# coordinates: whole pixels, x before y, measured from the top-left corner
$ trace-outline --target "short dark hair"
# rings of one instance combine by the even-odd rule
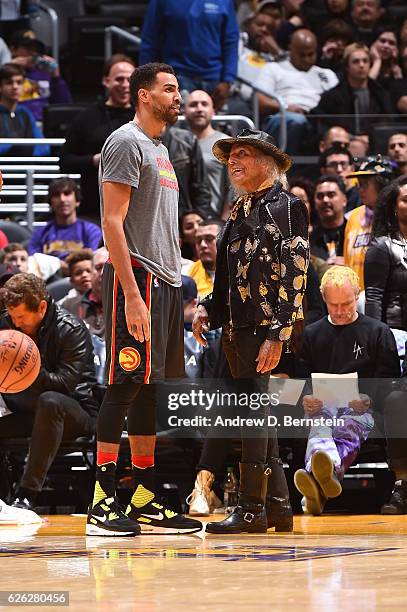
[[[70,192],[74,192],[76,200],[79,202],[81,199],[80,189],[79,186],[74,179],[67,177],[62,177],[54,180],[50,183],[48,193],[48,201],[51,206],[52,197],[66,191]]]
[[[337,184],[341,192],[345,195],[346,195],[346,187],[344,182],[340,177],[335,175],[326,174],[321,176],[315,181],[314,190],[315,192],[319,184],[320,185],[325,182],[331,182]]]
[[[176,76],[174,70],[169,64],[153,62],[142,65],[136,68],[135,69],[130,78],[130,97],[132,105],[136,108],[138,105],[138,93],[140,89],[147,89],[152,88],[156,80],[157,75],[162,72]]]
[[[199,223],[199,227],[213,225],[217,225],[220,230],[225,226],[225,222],[223,219],[217,218],[208,218]]]
[[[335,18],[325,23],[321,30],[320,39],[320,43],[321,47],[330,39],[337,39],[345,41],[346,44],[350,44],[353,39],[353,31],[351,26],[347,22],[340,18]]]
[[[44,281],[35,275],[28,273],[19,273],[11,277],[0,290],[0,300],[5,308],[13,308],[18,306],[23,303],[30,312],[37,312],[41,301],[43,300],[48,301],[49,295]]]
[[[9,80],[15,76],[20,76],[25,77],[25,71],[23,67],[17,64],[11,63],[5,63],[0,68],[0,85],[5,81]]]
[[[25,246],[20,243],[12,242],[14,243],[10,243],[4,247],[3,248],[0,252],[0,263],[4,263],[5,257],[7,255],[17,251],[24,251],[28,253],[28,252]]]
[[[121,53],[117,53],[112,55],[105,63],[103,69],[103,74],[102,72],[103,77],[107,77],[109,74],[113,66],[121,62],[131,64],[135,69],[136,65],[133,59],[126,55]]]
[[[353,157],[348,148],[343,144],[338,142],[332,144],[332,146],[325,150],[323,152],[320,156],[319,161],[319,167],[322,168],[326,166],[327,160],[328,157],[335,154],[341,154],[347,156],[350,163],[353,163],[354,161]]]
[[[89,260],[93,263],[94,252],[88,248],[83,248],[68,255],[65,261],[68,265],[69,274],[71,275],[73,271],[75,265],[80,262]]]

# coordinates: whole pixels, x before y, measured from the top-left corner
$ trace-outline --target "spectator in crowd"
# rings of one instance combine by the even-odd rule
[[[23,94],[24,70],[21,66],[11,63],[0,66],[0,136],[4,138],[43,138],[43,134],[37,125],[31,112],[20,104],[20,100]],[[17,155],[22,156],[26,155],[45,156],[49,155],[50,150],[48,145],[22,145],[0,144],[0,155]]]
[[[353,34],[351,26],[345,21],[341,19],[333,19],[324,25],[322,29],[320,38],[321,52],[318,64],[319,66],[333,70],[340,79],[343,75],[343,54],[345,49],[353,40]]]
[[[357,372],[359,379],[359,394],[344,407],[326,407],[320,399],[310,394],[303,396],[303,406],[307,417],[318,419],[310,428],[305,459],[305,468],[297,471],[294,478],[295,485],[305,498],[307,511],[312,514],[321,514],[327,499],[339,496],[342,491],[341,481],[345,472],[357,456],[374,423],[372,410],[376,396],[372,385],[362,379],[400,377],[400,367],[395,340],[387,325],[357,312],[357,302],[359,294],[359,279],[351,269],[343,266],[334,266],[325,273],[321,283],[321,291],[328,310],[328,315],[307,327],[304,332],[302,357],[307,377],[313,373],[342,374]],[[322,422],[335,416],[345,424],[332,425]]]
[[[143,29],[139,60],[141,65],[151,62],[163,62],[171,65],[176,72],[180,90],[190,92],[197,89],[206,91],[212,96],[216,110],[222,107],[228,97],[231,85],[236,77],[237,69],[239,33],[233,0],[215,0],[209,3],[204,0],[197,0],[191,4],[190,0],[151,0],[148,6]]]
[[[400,41],[400,45],[401,49],[403,49],[407,47],[407,18],[405,18],[402,22],[399,34]]]
[[[366,252],[371,240],[372,228],[374,211],[380,191],[394,178],[393,168],[389,162],[383,160],[381,156],[369,160],[361,165],[359,170],[347,176],[350,178],[357,178],[362,205],[351,212],[348,218],[345,232],[344,243],[344,255],[345,265],[351,267],[359,277],[360,289],[364,290],[364,264]]]
[[[399,382],[398,389],[389,394],[385,401],[384,408],[384,427],[386,436],[387,450],[387,457],[388,463],[395,477],[395,484],[389,500],[381,507],[381,513],[387,515],[407,514],[407,451],[406,447],[407,431],[406,411],[407,399],[407,387],[406,383],[407,369],[407,351],[406,349],[402,371],[402,378]]]
[[[356,136],[353,136],[350,141],[349,146],[349,150],[354,159],[358,159],[360,160],[368,155],[369,147],[369,137],[366,135],[360,135]]]
[[[284,11],[285,18],[294,26],[297,28],[303,27],[306,19],[302,11],[304,0],[282,0]]]
[[[108,259],[108,253],[105,247],[100,247],[94,254],[92,264],[90,279],[90,287],[83,293],[75,297],[65,299],[62,304],[63,307],[78,318],[84,321],[89,329],[90,333],[104,339],[105,335],[105,328],[103,315],[102,292],[102,277],[104,265]]]
[[[21,104],[31,111],[36,121],[43,121],[45,108],[50,104],[61,103],[70,103],[72,99],[71,94],[65,80],[61,77],[58,63],[56,59],[45,54],[45,44],[37,38],[32,30],[18,30],[10,37],[10,48],[12,56],[12,62],[22,66],[25,71],[25,79]]]
[[[390,135],[387,146],[387,154],[392,161],[396,162],[398,170],[401,175],[407,174],[407,132],[397,132],[397,133]]]
[[[325,150],[320,157],[319,164],[321,174],[330,174],[338,176],[342,179],[346,187],[346,194],[347,200],[346,213],[361,205],[358,189],[354,184],[354,180],[347,178],[348,174],[355,170],[353,157],[347,148],[338,143]]]
[[[205,91],[197,90],[190,93],[185,106],[184,113],[189,127],[192,132],[197,138],[202,154],[207,173],[208,181],[211,193],[210,216],[217,217],[227,218],[230,211],[230,184],[228,179],[226,167],[217,160],[212,152],[212,146],[218,140],[229,136],[213,128],[211,124],[211,121],[215,113],[211,97]]]
[[[169,157],[175,172],[177,178],[179,190],[178,212],[180,218],[185,211],[195,210],[205,218],[211,215],[211,194],[208,177],[202,153],[197,137],[192,133],[188,131],[177,127],[171,126],[166,129],[161,140],[168,150]]]
[[[195,281],[190,277],[182,274],[183,301],[184,307],[184,330],[192,332],[192,323],[198,302],[198,296],[197,287]]]
[[[41,368],[37,380],[24,392],[2,395],[7,407],[12,413],[0,419],[0,437],[7,438],[26,436],[30,438],[30,449],[22,478],[13,503],[17,507],[33,509],[38,494],[42,489],[48,470],[57,452],[62,440],[71,440],[81,436],[94,435],[98,408],[92,392],[95,382],[92,341],[86,326],[55,304],[48,294],[44,282],[34,275],[21,273],[11,277],[0,291],[0,298],[6,309],[0,321],[2,329],[17,329],[31,337],[38,346],[41,358]]]
[[[286,106],[287,130],[288,139],[287,152],[294,154],[299,154],[304,139],[309,129],[306,114],[319,104],[321,94],[335,86],[338,82],[336,75],[330,70],[316,66],[317,52],[317,41],[315,35],[308,29],[299,29],[292,35],[289,47],[289,58],[280,62],[269,63],[263,71],[255,85],[264,91],[268,91],[281,97]],[[265,130],[278,140],[280,121],[278,101],[260,93],[258,95],[261,114],[265,118]]]
[[[61,260],[57,257],[41,253],[34,253],[29,256],[27,249],[21,243],[10,243],[4,247],[0,257],[0,263],[16,267],[21,272],[34,274],[47,283],[53,276],[61,271]]]
[[[354,40],[369,46],[373,43],[377,36],[380,21],[385,12],[382,8],[381,4],[381,0],[352,0],[351,14],[351,18],[354,30]]]
[[[11,62],[11,53],[9,48],[4,39],[0,37],[0,66],[1,66],[7,63]]]
[[[198,258],[187,271],[187,275],[191,277],[196,283],[199,298],[203,298],[212,292],[216,266],[217,244],[217,238],[219,233],[225,224],[223,220],[217,219],[208,219],[201,222],[197,228],[195,235],[197,254]]]
[[[312,255],[320,258],[331,264],[343,265],[344,233],[345,235],[346,220],[344,216],[347,202],[344,183],[340,177],[333,175],[323,175],[315,183],[314,201],[318,219],[310,236],[310,245]]]
[[[370,48],[370,52],[373,60],[369,73],[369,77],[378,81],[385,87],[389,87],[394,79],[398,79],[402,77],[402,71],[398,60],[399,56],[398,45],[398,40],[396,32],[390,28],[383,28]]]
[[[70,126],[67,134],[66,141],[61,154],[61,164],[64,172],[77,172],[81,174],[81,188],[83,199],[81,204],[83,215],[97,220],[100,216],[99,208],[98,169],[101,149],[106,139],[111,133],[122,125],[132,120],[134,115],[130,100],[129,79],[135,67],[133,60],[124,54],[115,54],[105,63],[102,81],[107,94],[107,99],[90,105],[87,109],[78,114]]]
[[[325,3],[329,18],[333,18],[340,19],[344,20],[346,22],[350,22],[350,4],[351,0],[325,0]]]
[[[247,42],[246,47],[258,53],[260,57],[253,56],[253,60],[257,60],[263,57],[267,62],[284,55],[284,53],[279,42],[279,30],[283,21],[282,6],[280,0],[262,0],[245,24],[245,28],[247,36]]]
[[[82,248],[89,248],[96,251],[102,241],[102,233],[98,225],[82,219],[77,216],[77,209],[80,204],[80,196],[79,187],[73,179],[64,177],[55,180],[50,184],[48,195],[50,207],[55,217],[44,226],[37,228],[33,233],[28,246],[28,251],[30,255],[38,252],[53,255],[65,260],[69,253]]]
[[[180,219],[180,232],[181,254],[185,262],[188,260],[193,261],[197,260],[196,242],[195,237],[198,226],[204,219],[201,214],[194,210],[184,212]]]
[[[87,248],[83,248],[69,254],[65,262],[68,267],[68,273],[72,287],[67,295],[59,303],[65,308],[65,302],[68,300],[80,297],[86,293],[91,288],[92,280],[92,274],[94,267],[94,261],[93,263],[94,254],[93,250]]]
[[[400,58],[402,69],[402,78],[397,79],[393,81],[391,91],[394,102],[395,101],[397,112],[407,114],[407,45],[401,49]]]
[[[335,145],[341,145],[344,147],[348,148],[351,140],[349,132],[344,128],[340,126],[335,125],[325,130],[322,138],[319,143],[319,150],[322,154],[326,149],[330,148]]]
[[[326,119],[325,123],[334,122],[343,126],[350,132],[369,134],[371,119],[364,119],[359,115],[374,114],[391,114],[394,109],[388,92],[377,82],[369,78],[369,72],[372,64],[369,49],[361,43],[353,43],[344,50],[344,65],[345,77],[332,89],[323,94],[315,111],[316,114],[332,115],[332,120]],[[350,118],[336,117],[341,114],[357,115],[356,119]]]
[[[407,331],[407,279],[406,256],[407,224],[407,176],[401,176],[381,191],[374,211],[373,230],[373,237],[366,254],[364,270],[365,290],[366,298],[365,313],[373,318],[384,321],[392,328]]]
[[[248,82],[244,84],[239,84],[239,97],[247,103],[247,110],[246,114],[252,114],[251,101],[253,93],[252,87],[259,78],[266,65],[274,59],[284,57],[285,54],[277,41],[277,33],[282,21],[282,7],[279,0],[271,1],[267,0],[259,3],[255,12],[250,17],[245,25],[246,32],[244,34],[245,40],[244,45],[239,54],[238,69],[238,77]]]

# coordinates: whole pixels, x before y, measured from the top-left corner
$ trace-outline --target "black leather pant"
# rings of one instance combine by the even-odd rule
[[[3,396],[8,407],[13,410],[12,414],[0,418],[0,438],[6,438],[31,437],[29,453],[20,486],[37,491],[41,491],[48,471],[58,451],[60,445],[63,440],[72,440],[80,436],[95,434],[96,422],[80,405],[76,400],[66,395],[52,391],[48,391],[39,395],[37,399],[29,401],[15,395],[7,397]]]

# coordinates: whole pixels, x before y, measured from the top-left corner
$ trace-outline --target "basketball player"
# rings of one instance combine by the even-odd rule
[[[183,301],[181,281],[181,262],[178,234],[178,184],[166,150],[159,138],[166,125],[175,123],[178,117],[181,99],[174,70],[166,64],[152,63],[136,68],[130,79],[130,96],[136,110],[134,120],[121,127],[108,137],[101,153],[100,180],[102,226],[111,261],[105,265],[103,279],[104,311],[106,315],[106,331],[108,387],[99,415],[97,433],[98,440],[96,482],[93,501],[89,509],[86,533],[90,535],[136,535],[143,531],[170,533],[193,533],[203,528],[199,521],[185,518],[162,506],[155,495],[154,477],[155,421],[155,382],[166,377],[179,377],[184,375],[183,341]],[[119,507],[115,494],[115,473],[120,441],[126,416],[135,486],[135,490],[125,513]]]

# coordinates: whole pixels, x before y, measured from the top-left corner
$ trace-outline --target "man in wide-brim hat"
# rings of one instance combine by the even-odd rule
[[[222,343],[233,377],[237,379],[252,379],[257,390],[267,392],[270,372],[279,373],[278,366],[284,347],[289,342],[295,321],[302,316],[302,300],[305,289],[309,254],[308,231],[308,215],[305,205],[297,198],[285,191],[286,181],[285,173],[291,165],[291,158],[276,146],[272,137],[261,131],[243,130],[237,137],[217,141],[213,147],[213,153],[222,163],[227,164],[230,180],[238,196],[218,244],[216,272],[213,293],[199,304],[193,323],[194,334],[198,341],[205,344],[202,334],[209,329],[223,328]],[[257,437],[242,435],[242,457],[240,465],[239,503],[232,514],[223,521],[206,525],[208,533],[264,532],[273,525],[278,531],[292,530],[292,519],[285,479],[278,453],[276,430],[264,428],[256,431]],[[267,478],[270,472],[273,491],[265,509]],[[259,409],[255,416],[261,417]]]

